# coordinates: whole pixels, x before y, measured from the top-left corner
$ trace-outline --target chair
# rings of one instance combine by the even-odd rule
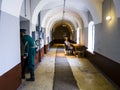
[[[71,50],[72,51],[64,42],[65,50],[64,48],[65,54],[71,54]]]

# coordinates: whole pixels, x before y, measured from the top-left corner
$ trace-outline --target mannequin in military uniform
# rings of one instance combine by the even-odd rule
[[[35,47],[34,43],[34,39],[33,41],[32,37],[30,37],[30,36],[25,34],[26,30],[24,29],[22,29],[20,30],[21,40],[24,45],[24,55],[22,56],[24,60],[24,64],[22,68],[22,78],[25,79],[25,74],[26,68],[27,66],[30,72],[30,78],[26,79],[28,81],[34,81],[35,80],[34,73],[34,61],[35,53],[35,49],[34,45]]]

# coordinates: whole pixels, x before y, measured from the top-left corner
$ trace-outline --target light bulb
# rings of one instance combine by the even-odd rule
[[[108,21],[112,20],[111,19],[111,16],[107,16],[106,19]]]

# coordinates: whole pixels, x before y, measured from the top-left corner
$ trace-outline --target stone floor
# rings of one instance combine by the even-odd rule
[[[61,55],[66,57],[70,65],[75,79],[79,88],[79,90],[119,90],[117,89],[116,89],[112,83],[103,76],[101,72],[94,67],[86,58],[79,58],[75,56],[66,55],[63,53],[61,53]],[[37,67],[35,70],[35,80],[34,82],[30,82],[23,80],[22,79],[22,83],[18,90],[53,90],[53,83],[55,67],[56,48],[51,48],[49,52],[45,55],[41,62]],[[26,77],[29,77],[29,75],[26,75]]]

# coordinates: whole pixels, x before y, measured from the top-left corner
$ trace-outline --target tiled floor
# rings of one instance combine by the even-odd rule
[[[117,90],[102,74],[95,68],[94,67],[87,59],[83,58],[79,58],[75,56],[68,56],[66,55],[66,57],[70,65],[74,76],[77,82],[77,84],[79,88],[79,90]],[[36,78],[34,82],[28,82],[24,80],[23,80],[21,85],[18,90],[53,90],[53,83],[55,62],[56,50],[56,48],[52,48],[44,57],[42,61],[38,66],[35,71],[35,78]],[[64,53],[61,55],[64,55],[65,57]],[[28,75],[25,76],[29,77]]]

